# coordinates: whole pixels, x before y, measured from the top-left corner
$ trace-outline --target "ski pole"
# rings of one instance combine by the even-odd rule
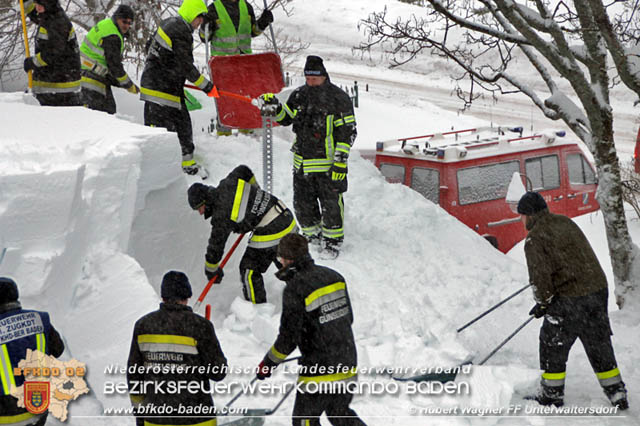
[[[20,7],[21,17],[23,32],[25,48],[25,57],[27,58],[31,56],[29,46],[28,39],[28,35],[26,25],[26,17],[24,8],[24,4],[23,0],[20,0]],[[28,73],[28,88],[31,89],[33,84],[32,81],[32,72],[31,69]]]
[[[532,285],[528,284],[503,300],[472,320],[456,330],[458,333],[465,329],[497,308],[526,289]]]
[[[468,361],[450,369],[445,369],[445,371],[441,373],[428,373],[411,377],[404,377],[400,378],[392,376],[394,380],[401,381],[427,382],[436,381],[443,383],[454,381],[463,366],[475,363]],[[476,365],[483,365],[488,360],[507,343],[523,328],[535,318],[531,316],[522,324]]]
[[[220,264],[216,273],[209,281],[201,293],[193,308],[194,313],[198,311],[203,301],[221,270],[222,270],[237,247],[245,234],[241,234],[234,243]]]
[[[215,85],[213,90],[207,94],[210,97],[219,98],[220,96],[224,96],[229,97],[246,102],[250,103],[253,101],[250,97],[231,92],[223,90],[219,90]],[[190,84],[184,84],[184,87],[191,89],[202,90],[198,87]]]
[[[504,340],[492,351],[481,361],[477,365],[482,365],[489,359],[507,343],[522,329],[535,318],[532,314],[527,320],[523,323],[513,332]]]

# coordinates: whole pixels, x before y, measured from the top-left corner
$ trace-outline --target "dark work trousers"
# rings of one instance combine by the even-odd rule
[[[239,264],[241,278],[243,286],[243,294],[246,300],[255,304],[266,303],[267,297],[262,274],[264,274],[273,262],[279,270],[283,265],[277,261],[277,248],[279,241],[284,235],[280,236],[278,235],[290,227],[294,219],[292,212],[288,208],[266,226],[260,227],[255,229],[248,243],[248,246]],[[255,237],[262,238],[268,238],[270,236],[279,236],[279,238],[271,240],[267,242],[259,242],[254,240]],[[291,232],[296,232],[298,227],[294,227]]]
[[[344,209],[342,193],[335,191],[331,178],[325,173],[320,172],[304,174],[299,171],[294,170],[293,182],[294,196],[294,208],[296,217],[300,226],[307,237],[314,235],[322,235],[323,239],[341,242],[344,237],[343,223]]]
[[[105,85],[106,97],[97,91],[84,88],[82,90],[82,101],[85,106],[91,109],[105,112],[109,114],[116,114],[116,103],[110,85]]]
[[[276,261],[277,253],[277,246],[267,248],[257,248],[247,247],[247,248],[240,262],[240,271],[243,288],[242,288],[245,299],[255,304],[266,303],[267,297],[262,274],[264,274],[272,263],[276,264],[280,269],[281,265]]]
[[[349,407],[354,395],[350,393],[303,393],[299,391],[297,393],[292,415],[292,425],[297,426],[320,426],[320,416],[325,413],[330,423],[335,426],[366,426],[364,422],[360,419],[355,411]]]
[[[45,93],[35,94],[36,99],[37,99],[41,106],[80,106],[82,105],[80,96],[80,92],[76,92],[72,93]]]
[[[556,297],[549,307],[540,331],[540,368],[548,373],[562,373],[566,371],[566,363],[572,346],[576,339],[580,339],[593,369],[596,373],[608,371],[614,369],[617,365],[611,340],[611,331],[607,309],[608,291],[606,288],[589,295],[580,297]]]
[[[148,126],[165,128],[169,131],[177,133],[183,156],[193,154],[194,149],[193,138],[193,131],[190,116],[185,103],[184,96],[181,99],[181,109],[160,105],[146,100],[144,110],[144,124]]]

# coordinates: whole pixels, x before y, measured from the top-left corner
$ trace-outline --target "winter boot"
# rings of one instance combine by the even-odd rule
[[[321,257],[326,260],[331,260],[336,259],[339,255],[342,242],[343,241],[339,240],[328,238],[324,238],[324,249]]]
[[[612,406],[617,407],[621,410],[625,410],[629,408],[629,405],[627,397],[627,391],[624,382],[620,382],[609,386],[603,386],[604,393],[605,393],[612,405]]]
[[[189,175],[196,175],[200,176],[203,180],[207,179],[209,175],[207,169],[197,163],[194,163],[194,164],[182,167],[184,173],[188,174]]]
[[[560,407],[564,405],[564,386],[559,386],[553,387],[542,384],[535,395],[529,395],[524,397],[525,400],[533,400],[544,406],[548,406],[553,405],[557,407]]]
[[[312,248],[314,248],[319,251],[321,250],[322,241],[320,235],[315,234],[313,235],[307,235],[305,234],[304,236],[307,240],[309,244]]]

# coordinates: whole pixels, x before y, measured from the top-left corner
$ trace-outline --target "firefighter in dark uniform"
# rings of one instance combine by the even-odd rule
[[[243,286],[243,294],[246,300],[256,304],[267,302],[267,297],[262,275],[273,262],[279,267],[277,260],[277,246],[283,236],[299,231],[293,214],[277,197],[259,188],[252,170],[242,165],[237,167],[215,187],[196,183],[188,189],[188,200],[192,209],[196,210],[207,219],[211,218],[212,228],[205,257],[205,274],[209,280],[217,275],[215,282],[219,283],[222,279],[223,273],[218,267],[227,240],[231,232],[240,233],[252,232],[247,248],[240,262],[240,273]]]
[[[211,92],[215,86],[195,67],[192,49],[193,41],[192,32],[200,26],[207,11],[204,0],[184,0],[178,11],[178,16],[163,20],[148,44],[148,54],[141,80],[141,99],[145,101],[144,114],[145,125],[163,127],[173,132],[177,132],[182,152],[182,167],[184,172],[191,175],[199,173],[199,167],[194,158],[193,130],[189,113],[186,106],[183,86],[187,79],[207,93]]]
[[[206,22],[200,27],[200,37],[203,42],[207,33],[211,42],[211,56],[220,56],[246,54],[252,53],[251,46],[251,39],[260,35],[273,21],[273,15],[270,10],[265,9],[259,19],[256,20],[254,11],[252,6],[244,0],[216,0],[208,6],[208,11]],[[219,116],[216,127],[218,136],[228,136],[232,134],[231,129],[220,125]],[[241,133],[251,133],[251,130],[240,129]]]
[[[296,138],[292,148],[294,169],[293,173],[294,209],[303,233],[312,244],[320,244],[322,239],[325,249],[333,257],[337,256],[344,237],[343,220],[344,213],[343,194],[347,189],[347,162],[351,148],[357,135],[355,117],[350,97],[343,90],[331,83],[321,57],[308,55],[304,69],[306,84],[296,89],[289,97],[285,105],[279,105],[278,99],[272,94],[261,95],[264,103],[278,105],[276,120],[285,127],[292,124]]]
[[[133,94],[139,93],[138,87],[133,83],[124,69],[122,62],[122,55],[124,51],[124,38],[128,36],[129,31],[134,19],[134,11],[129,5],[120,5],[111,18],[107,18],[101,21],[91,29],[85,38],[80,48],[82,73],[81,83],[82,87],[82,98],[84,105],[91,109],[103,111],[114,115],[116,111],[116,105],[111,86],[121,87]]]
[[[39,103],[44,106],[81,106],[80,95],[80,61],[78,44],[75,31],[69,19],[56,0],[36,0],[33,4],[33,10],[28,6],[27,11],[31,10],[29,18],[38,24],[35,47],[35,55],[24,59],[24,68],[26,72],[33,71],[33,84],[32,91]]]
[[[529,397],[544,405],[562,406],[564,402],[564,388],[566,373],[566,365],[570,350],[576,339],[580,339],[593,369],[605,393],[612,405],[624,409],[628,408],[627,392],[616,362],[611,340],[611,331],[607,308],[608,292],[606,277],[590,244],[578,226],[566,216],[551,214],[543,197],[538,192],[527,192],[519,201],[517,211],[521,214],[528,233],[525,243],[525,251],[528,269],[536,304],[529,313],[537,318],[545,316],[540,332],[540,365],[543,370],[539,394]]]
[[[5,277],[0,277],[0,424],[10,426],[45,425],[48,413],[37,415],[31,414],[24,408],[19,408],[17,404],[18,399],[10,395],[10,388],[23,386],[25,380],[23,375],[14,375],[14,368],[18,367],[20,361],[26,358],[27,350],[39,351],[57,358],[64,352],[64,344],[61,337],[50,322],[49,313],[22,309],[21,305],[18,300],[19,296],[17,285],[12,279]],[[5,324],[19,325],[10,329],[24,331],[19,336],[8,328]],[[19,326],[21,322],[26,324],[23,326]]]
[[[159,309],[142,317],[135,324],[128,361],[127,378],[131,400],[139,409],[137,416],[139,426],[169,425],[183,425],[216,426],[214,405],[209,380],[220,381],[226,376],[227,361],[224,355],[211,322],[193,312],[187,304],[193,292],[187,277],[183,272],[168,271],[163,278],[161,286],[162,302]],[[166,418],[152,416],[153,410],[164,406],[172,407],[172,414]],[[183,388],[177,391],[166,386],[171,382],[180,382],[191,385],[191,392]],[[146,388],[140,385],[146,382],[152,384]],[[148,413],[151,417],[145,418],[144,413]]]
[[[357,353],[352,328],[353,314],[345,280],[339,273],[326,267],[316,265],[309,253],[307,239],[300,235],[292,234],[283,238],[278,247],[279,261],[284,265],[275,276],[286,282],[282,302],[282,310],[278,337],[258,367],[257,377],[261,380],[265,378],[297,348],[301,351],[299,382],[303,383],[296,396],[292,417],[292,425],[320,425],[319,418],[325,412],[332,425],[365,425],[349,406],[354,395],[343,387],[357,379]]]

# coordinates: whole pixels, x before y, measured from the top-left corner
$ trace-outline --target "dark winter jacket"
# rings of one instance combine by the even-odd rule
[[[91,90],[95,90],[88,79],[92,79],[110,86],[119,86],[125,88],[131,87],[133,83],[124,69],[122,62],[122,54],[124,46],[124,36],[121,32],[118,26],[115,18],[107,18],[93,27],[81,45],[81,56],[83,80],[83,86]],[[106,63],[106,69],[100,62]],[[93,43],[96,41],[97,45]]]
[[[19,408],[17,404],[18,400],[8,393],[10,383],[18,387],[24,385],[24,375],[13,375],[13,368],[18,367],[19,362],[26,358],[27,350],[38,350],[58,358],[64,352],[64,344],[61,337],[51,323],[49,313],[22,309],[19,302],[10,302],[0,305],[0,358],[0,368],[3,374],[0,375],[0,424],[9,424],[16,423],[16,416],[26,417],[31,415],[23,408]]]
[[[335,381],[356,378],[357,358],[357,351],[351,326],[353,321],[353,313],[344,277],[335,271],[326,267],[316,265],[311,257],[307,255],[290,266],[288,273],[293,276],[286,277],[286,286],[283,293],[282,310],[278,337],[264,359],[265,365],[272,366],[281,363],[297,346],[300,350],[302,357],[299,363],[301,367],[299,381]]]
[[[282,237],[296,229],[296,223],[291,213],[277,197],[261,189],[258,185],[252,171],[245,164],[237,167],[225,178],[221,180],[217,188],[209,187],[208,199],[206,203],[205,217],[211,216],[212,229],[207,249],[206,257],[207,269],[214,272],[222,256],[226,241],[231,232],[239,233],[254,232],[248,243],[250,247],[259,248],[273,247],[277,245]],[[279,216],[270,223],[262,225],[265,215],[279,212]]]
[[[347,158],[357,135],[355,118],[352,104],[348,94],[332,83],[327,76],[326,82],[319,86],[313,87],[305,85],[298,88],[290,95],[287,101],[278,112],[276,119],[283,126],[293,125],[293,130],[297,137],[292,148],[294,155],[294,166],[296,170],[303,168],[304,173],[321,172],[327,172],[333,163],[334,159],[338,160],[336,154],[341,155],[341,163]]]
[[[61,93],[78,92],[80,88],[80,62],[79,49],[74,28],[64,11],[57,5],[41,14],[31,13],[30,17],[39,25],[37,31],[35,49],[33,77],[33,94],[50,93]]]
[[[194,59],[192,49],[193,40],[191,23],[181,16],[166,19],[161,22],[150,44],[144,70],[141,79],[141,100],[175,108],[182,109],[181,100],[184,96],[184,85],[186,78],[201,89],[205,89],[210,81],[198,71],[194,64]]]
[[[209,380],[220,381],[225,377],[227,362],[219,343],[212,323],[204,318],[192,312],[191,308],[185,305],[170,303],[162,303],[159,310],[149,313],[138,320],[135,324],[128,362],[127,381],[132,402],[149,408],[167,404],[177,410],[181,404],[186,411],[191,407],[213,407],[212,395],[206,391],[211,390]],[[154,424],[188,425],[204,422],[204,418],[159,418],[148,419]],[[193,394],[183,389],[177,392],[171,389],[172,383],[179,385],[179,383],[198,383],[200,387]],[[146,380],[160,384],[157,389],[153,384],[145,389],[141,387]],[[137,370],[131,372],[132,367]],[[201,366],[203,371],[198,371]]]
[[[578,226],[567,216],[552,214],[545,208],[543,211],[528,217],[527,227],[529,231],[525,243],[525,251],[530,280],[536,301],[542,304],[548,304],[553,297],[575,297],[589,295],[607,287],[606,277],[590,244]]]

